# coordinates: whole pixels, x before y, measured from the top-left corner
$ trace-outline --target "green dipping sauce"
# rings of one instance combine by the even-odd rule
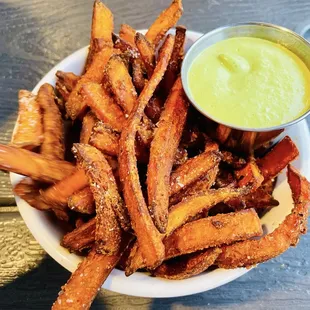
[[[191,95],[199,108],[217,122],[239,127],[259,129],[283,124],[302,116],[310,107],[310,71],[301,59],[283,46],[263,39],[248,37],[239,37],[220,41],[201,52],[193,62],[188,72],[188,83]]]

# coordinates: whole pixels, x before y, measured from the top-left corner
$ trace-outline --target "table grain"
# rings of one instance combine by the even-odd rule
[[[22,88],[32,89],[46,72],[62,59],[89,42],[92,1],[78,0],[55,1],[37,0],[0,0],[0,143],[7,143],[10,139],[17,113],[17,91]],[[233,282],[211,291],[186,297],[163,299],[139,298],[113,293],[106,290],[101,290],[91,309],[228,309],[248,310],[310,309],[310,235],[302,238],[297,248],[288,250],[284,255],[259,266]],[[8,176],[1,172],[0,182],[0,309],[48,309],[56,297],[60,287],[69,278],[69,273],[49,257],[31,235],[14,205],[14,201]],[[306,0],[184,0],[184,15],[180,21],[189,29],[206,32],[221,25],[247,21],[262,21],[274,23],[293,29],[299,27],[310,19],[310,3]],[[168,5],[170,1],[134,0],[106,0],[105,2],[115,14],[115,28],[118,29],[121,23],[127,23],[138,29],[147,28],[159,12]]]

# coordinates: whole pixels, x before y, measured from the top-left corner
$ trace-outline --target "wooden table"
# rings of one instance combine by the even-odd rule
[[[1,0],[0,8],[0,143],[8,143],[16,117],[17,101],[17,90],[23,88],[32,89],[44,74],[62,59],[89,42],[92,1],[78,0],[55,1],[33,0]],[[297,248],[289,250],[282,256],[260,266],[236,281],[211,291],[187,297],[164,299],[139,298],[122,295],[102,290],[95,301],[92,309],[188,309],[192,308],[253,310],[266,309],[310,309],[310,235],[302,238]],[[10,185],[7,175],[0,174],[0,309],[48,309],[56,297],[60,287],[69,278],[69,273],[50,258],[32,237],[15,207]],[[264,21],[274,23],[294,29],[310,19],[310,7],[307,0],[263,0],[259,1],[241,0],[184,0],[185,12],[181,22],[190,29],[205,32],[222,25],[246,21]],[[127,23],[138,29],[147,28],[158,13],[167,5],[170,1],[133,0],[129,1],[119,0],[106,0],[107,5],[114,11],[116,30],[121,23]]]

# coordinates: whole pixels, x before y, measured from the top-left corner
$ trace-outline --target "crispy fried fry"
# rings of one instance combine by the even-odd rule
[[[133,61],[136,59],[140,59],[140,56],[138,50],[135,46],[133,46],[128,42],[126,41],[114,34],[112,34],[113,44],[114,42],[114,48],[120,50],[123,54],[125,56],[129,57],[130,60]]]
[[[217,258],[221,252],[221,249],[217,248],[208,249],[185,255],[169,260],[161,265],[152,272],[152,275],[163,278],[175,280],[179,280],[186,279],[199,274],[203,272],[213,265]]]
[[[290,137],[286,136],[275,146],[262,158],[257,160],[257,164],[263,175],[265,180],[265,182],[271,179],[276,177],[287,165],[299,155],[299,152],[296,146]]]
[[[124,62],[121,56],[117,55],[113,55],[110,59],[106,67],[105,72],[105,79],[115,97],[117,103],[120,105],[127,115],[129,115],[136,103],[137,98],[137,94],[131,78],[128,71],[127,67]]]
[[[137,91],[140,93],[143,89],[145,85],[144,70],[144,68],[142,60],[139,58],[135,58],[137,59],[133,59],[132,63],[132,67],[133,83]],[[150,117],[149,114],[148,116]]]
[[[170,195],[172,196],[178,193],[182,189],[184,189],[205,175],[209,170],[213,168],[220,162],[221,158],[220,153],[216,152],[205,152],[197,156],[190,159],[180,166],[171,174],[170,181]]]
[[[222,268],[227,268],[246,267],[260,263],[279,255],[286,251],[291,246],[296,246],[299,240],[300,235],[306,233],[307,229],[308,207],[310,195],[310,185],[308,181],[297,172],[298,171],[289,165],[288,168],[288,180],[292,193],[295,206],[290,214],[285,219],[276,230],[258,240],[249,240],[231,245],[222,247],[223,251],[216,263]]]
[[[65,102],[67,101],[72,90],[73,90],[77,83],[80,78],[80,76],[73,74],[75,73],[69,72],[57,71],[56,74],[57,79],[55,88],[64,100]]]
[[[164,91],[166,95],[170,93],[169,92],[177,78],[177,77],[180,72],[181,64],[183,59],[184,53],[184,46],[186,34],[186,28],[183,26],[177,26],[176,28],[175,39],[174,47],[168,67],[163,80],[162,85]]]
[[[69,117],[73,120],[79,117],[83,116],[87,108],[87,105],[84,99],[80,93],[81,88],[85,83],[90,82],[101,83],[104,76],[104,69],[109,59],[113,53],[113,48],[106,48],[95,54],[92,61],[92,62],[87,71],[80,79],[75,87],[72,91],[66,103],[66,111]]]
[[[43,191],[41,191],[41,195],[43,200],[46,204],[58,209],[62,209],[62,210],[66,208],[68,202],[68,198],[75,192],[82,189],[88,185],[88,180],[83,169],[78,169],[72,174],[68,176],[62,180]]]
[[[78,191],[70,196],[68,199],[68,206],[70,209],[80,213],[87,214],[94,214],[95,212],[95,205],[93,195],[90,188],[88,186],[83,189]]]
[[[115,131],[110,126],[106,124],[101,121],[98,121],[93,128],[89,142],[89,144],[95,147],[100,150],[104,153],[112,156],[116,156],[118,155],[119,147],[119,133]]]
[[[168,237],[164,239],[164,243],[166,251],[165,258],[166,259],[208,248],[215,247],[226,244],[230,244],[234,242],[248,239],[252,237],[261,236],[263,232],[261,226],[259,218],[254,209],[249,209],[227,214],[219,214],[214,216],[201,219],[188,223],[176,230]]]
[[[121,134],[119,158],[120,171],[120,176],[123,186],[123,190],[126,203],[130,216],[133,228],[136,234],[148,267],[154,267],[160,263],[164,254],[164,250],[160,235],[154,225],[146,205],[141,188],[135,155],[135,139],[138,126],[143,115],[145,107],[150,99],[163,76],[169,62],[173,47],[174,40],[172,36],[168,36],[159,55],[158,62],[151,79],[144,88],[138,99],[136,106]]]
[[[88,144],[92,133],[93,128],[98,120],[97,118],[92,111],[90,111],[84,116],[83,121],[82,128],[80,134],[80,143],[87,144]]]
[[[59,160],[51,160],[47,158],[42,155],[34,153],[30,151],[17,148],[12,146],[2,145],[0,143],[0,169],[28,176],[35,180],[49,183],[53,183],[61,180],[65,177],[73,172],[76,168],[70,163],[65,161]]]
[[[120,225],[126,230],[130,230],[130,222],[125,205],[119,194],[117,186],[111,168],[101,152],[89,145],[81,144],[74,144],[73,151],[79,162],[82,166],[90,180],[90,187],[95,199],[96,207],[96,237],[97,251],[100,252],[110,254],[116,253],[119,248],[120,234],[121,234]]]
[[[152,76],[154,70],[155,64],[155,50],[153,46],[147,39],[144,35],[138,32],[137,32],[135,36],[135,43],[139,51],[142,60],[144,64],[149,78]]]
[[[83,249],[92,247],[95,241],[96,220],[97,219],[93,218],[92,219],[70,232],[64,235],[64,236],[61,242],[61,245],[66,248],[73,252],[81,252]]]
[[[66,285],[62,287],[62,290],[59,294],[57,299],[52,307],[53,310],[66,309],[64,310],[75,309],[89,309],[92,302],[100,288],[118,262],[132,239],[132,236],[123,233],[119,251],[113,255],[106,255],[98,254],[94,248],[91,251],[88,255],[87,258],[82,261],[75,272],[71,276]]]
[[[280,130],[276,130],[267,132],[259,132],[256,137],[254,145],[254,149],[258,149],[258,148],[267,144],[276,137],[281,134],[284,130],[285,129],[278,129]]]
[[[40,108],[40,106],[36,100],[36,96],[30,92],[26,90],[20,90],[18,96],[19,108],[17,122],[11,143],[12,145],[26,149],[31,150],[41,145],[44,138],[43,134],[42,119],[42,114]]]
[[[43,142],[41,146],[41,154],[51,159],[57,159],[61,160],[64,159],[64,134],[63,123],[61,115],[59,110],[55,103],[55,97],[54,90],[52,86],[46,83],[41,86],[38,92],[37,99],[38,102],[43,111],[43,123],[44,137]]]
[[[145,109],[145,113],[147,117],[148,117],[156,124],[159,120],[164,102],[162,98],[158,96],[153,96],[150,100]]]
[[[168,218],[169,194],[169,180],[174,160],[184,127],[187,115],[188,102],[182,87],[181,77],[175,83],[166,102],[154,135],[150,150],[150,156],[147,174],[147,183],[149,210],[155,225],[160,232],[164,233],[166,229]]]
[[[179,146],[175,155],[173,166],[175,168],[185,163],[188,159],[188,154],[187,149],[181,146]]]
[[[173,0],[169,7],[162,11],[161,13],[150,27],[146,33],[146,37],[150,42],[156,46],[158,45],[158,44],[165,35],[167,31],[177,23],[181,16],[183,12],[182,1],[180,0]]]
[[[119,35],[119,37],[126,41],[134,47],[135,47],[135,38],[136,30],[134,29],[130,26],[126,24],[121,24]]]
[[[124,125],[126,120],[122,111],[119,106],[115,103],[113,99],[107,91],[99,84],[90,82],[83,85],[81,89],[81,94],[84,98],[85,101],[100,120],[112,126],[112,128],[116,130],[121,131]]]
[[[112,34],[114,26],[114,20],[112,12],[99,0],[95,0],[93,7],[92,23],[91,30],[91,37],[89,51],[85,67],[87,71],[91,63],[96,52],[95,41],[98,40],[105,42],[100,44],[103,44],[112,46]]]
[[[216,139],[221,143],[219,144],[224,144],[227,140],[229,136],[231,133],[232,129],[224,125],[220,124],[219,124],[216,130]]]
[[[222,161],[226,164],[230,166],[234,169],[238,169],[236,170],[243,168],[246,164],[246,160],[243,158],[235,155],[228,151],[223,151],[221,152],[222,156]]]

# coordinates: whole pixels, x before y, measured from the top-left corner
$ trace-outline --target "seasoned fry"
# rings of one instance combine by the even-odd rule
[[[80,213],[87,214],[94,214],[95,212],[95,205],[93,195],[90,189],[88,186],[83,189],[78,191],[70,196],[68,199],[68,206],[70,209]]]
[[[300,235],[306,233],[307,229],[308,207],[309,204],[310,186],[309,182],[297,172],[298,171],[289,165],[288,168],[288,182],[290,186],[295,206],[290,214],[285,219],[276,230],[258,240],[248,240],[231,245],[222,247],[223,251],[216,262],[219,267],[224,268],[248,267],[265,261],[281,254],[291,246],[296,246],[299,240]]]
[[[88,180],[83,169],[78,169],[72,174],[45,190],[41,191],[41,195],[44,202],[48,205],[50,205],[58,209],[65,209],[68,203],[68,198],[75,192],[82,189],[88,185]]]
[[[278,129],[280,130],[276,130],[267,132],[261,132],[257,133],[257,134],[254,145],[254,149],[258,149],[258,148],[267,144],[276,137],[281,134],[284,130],[285,129]]]
[[[96,114],[97,118],[108,124],[112,126],[112,128],[118,131],[121,131],[124,125],[126,120],[122,111],[119,106],[115,103],[113,99],[110,95],[100,84],[90,82],[83,85],[81,89],[81,94],[84,98],[85,102],[89,105],[93,112]]]
[[[188,159],[188,154],[187,149],[179,146],[175,155],[174,162],[173,164],[174,168],[175,168],[185,163]]]
[[[138,50],[135,46],[133,46],[128,42],[126,41],[114,34],[112,34],[113,44],[114,42],[114,48],[121,51],[125,57],[129,58],[132,62],[133,61],[136,59],[140,59],[140,56]]]
[[[82,128],[80,134],[80,143],[87,144],[88,144],[92,133],[93,128],[98,120],[97,118],[92,111],[90,111],[85,115],[83,119]]]
[[[81,144],[74,144],[73,151],[78,161],[82,166],[86,173],[90,181],[90,187],[95,199],[96,207],[96,239],[97,251],[102,253],[111,254],[116,253],[119,248],[120,234],[121,236],[120,224],[124,230],[130,230],[130,223],[126,208],[122,199],[119,194],[117,186],[111,168],[101,152],[89,145]]]
[[[181,65],[183,59],[184,53],[184,46],[186,35],[186,28],[183,26],[177,26],[176,28],[175,39],[174,47],[168,67],[163,80],[162,84],[165,94],[168,94],[174,83],[175,82],[180,71]]]
[[[137,98],[137,94],[131,78],[128,71],[127,67],[124,62],[121,56],[117,55],[113,55],[110,59],[106,67],[105,72],[105,79],[109,86],[109,87],[114,95],[117,103],[120,105],[127,115],[129,115],[136,103]]]
[[[150,118],[155,125],[159,120],[162,110],[162,108],[164,104],[164,102],[162,98],[158,96],[153,96],[150,100],[145,109],[145,112],[146,116]]]
[[[246,164],[246,160],[243,158],[235,155],[228,151],[221,151],[222,157],[222,161],[226,164],[230,166],[234,169],[238,169],[236,170],[243,168]]]
[[[163,278],[175,280],[179,280],[186,279],[199,274],[203,272],[213,265],[216,260],[221,252],[221,249],[217,248],[212,248],[204,250],[182,256],[169,260],[158,267],[152,272],[152,275]]]
[[[165,233],[168,220],[169,192],[169,180],[174,160],[181,137],[184,128],[187,115],[188,102],[182,86],[181,78],[178,78],[174,85],[166,102],[154,135],[150,150],[150,156],[147,174],[147,187],[148,193],[149,211],[157,228],[161,233]]]
[[[112,12],[99,0],[95,0],[93,7],[92,23],[91,30],[91,37],[89,51],[85,67],[87,71],[91,63],[96,52],[95,41],[98,40],[103,41],[100,43],[108,46],[112,46],[112,34],[114,27],[114,20]]]
[[[122,183],[125,200],[131,219],[131,223],[139,242],[145,260],[148,267],[154,267],[160,263],[164,255],[164,249],[160,235],[153,223],[145,202],[141,188],[135,155],[135,139],[138,126],[142,117],[145,107],[150,99],[163,76],[169,62],[173,47],[174,40],[172,36],[168,36],[164,43],[163,47],[159,56],[157,65],[151,78],[144,88],[138,99],[137,105],[128,120],[122,132],[120,141],[119,164],[120,179]]]
[[[68,233],[64,236],[62,240],[61,245],[66,248],[73,252],[81,252],[83,249],[92,247],[95,241],[96,220],[97,219],[93,218],[79,227]]]
[[[30,151],[17,148],[12,146],[2,145],[0,143],[0,169],[20,174],[31,177],[32,179],[48,183],[53,183],[61,180],[65,177],[71,174],[76,168],[70,163],[65,161],[59,160],[51,160],[42,155],[34,153]]]
[[[85,83],[90,82],[101,83],[104,76],[104,69],[109,59],[113,53],[113,48],[109,48],[107,47],[102,50],[94,55],[92,62],[88,69],[78,82],[74,89],[72,91],[66,103],[66,111],[69,117],[73,120],[84,115],[87,109],[87,105],[84,99],[80,94],[81,88]]]
[[[51,159],[57,159],[61,160],[64,159],[64,134],[63,123],[61,115],[59,110],[55,103],[55,97],[54,90],[52,86],[46,83],[41,86],[38,92],[37,99],[38,102],[43,111],[43,123],[44,137],[43,142],[41,146],[41,154]]]
[[[113,130],[110,126],[106,124],[101,121],[98,121],[93,128],[89,142],[89,144],[95,147],[104,153],[112,156],[116,156],[118,155],[119,147],[119,133]]]
[[[137,32],[135,36],[135,43],[139,51],[142,60],[144,64],[149,78],[152,76],[154,70],[155,64],[155,50],[151,43],[150,43],[144,35],[138,32]]]
[[[190,159],[180,166],[171,174],[170,181],[170,195],[172,196],[178,193],[182,189],[184,189],[205,175],[208,171],[216,166],[220,162],[221,158],[220,153],[216,152],[204,152],[197,156]]]
[[[132,67],[133,83],[137,91],[140,93],[143,89],[145,85],[144,70],[144,68],[142,60],[139,58],[135,58],[137,59],[133,59],[132,63]],[[150,117],[149,114],[148,116]]]
[[[57,299],[51,308],[54,310],[65,309],[63,310],[89,309],[92,302],[100,288],[120,259],[132,239],[132,236],[123,234],[118,252],[113,255],[104,255],[96,252],[95,248],[93,248],[86,258],[80,264],[75,272],[71,276],[67,283],[62,288],[62,290],[59,294]]]
[[[165,250],[165,259],[166,259],[208,248],[232,243],[238,241],[246,240],[252,237],[261,236],[263,233],[259,218],[254,209],[249,209],[227,214],[220,214],[190,222],[184,225],[172,233],[171,235],[164,239]]]
[[[75,73],[69,72],[57,71],[56,74],[57,79],[55,88],[56,90],[61,96],[65,102],[67,101],[72,90],[73,90],[77,83],[80,78],[81,77],[74,74]]]
[[[135,47],[135,38],[136,30],[134,29],[130,26],[126,24],[121,24],[119,35],[119,37],[126,41],[134,47]]]
[[[299,152],[296,146],[290,137],[286,136],[275,146],[262,158],[257,160],[257,164],[263,175],[265,180],[265,182],[271,179],[276,177],[285,167],[299,155]]]
[[[177,23],[181,16],[183,12],[182,1],[180,0],[173,0],[169,7],[161,12],[161,13],[150,27],[145,35],[148,40],[155,46],[159,45],[158,44],[165,35],[167,31]]]
[[[231,134],[232,129],[224,125],[220,124],[217,126],[216,133],[216,139],[221,143],[219,144],[224,144],[227,140],[228,139],[230,134]]]
[[[34,149],[42,144],[44,138],[43,134],[42,119],[42,114],[40,108],[40,106],[36,100],[36,96],[30,92],[26,90],[20,90],[18,96],[19,107],[18,116],[14,133],[12,139],[11,144],[15,146],[30,150]]]

